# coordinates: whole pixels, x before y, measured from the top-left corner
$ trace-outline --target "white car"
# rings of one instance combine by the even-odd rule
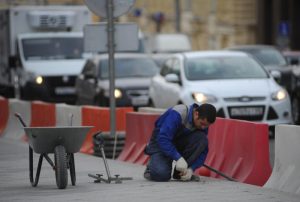
[[[285,89],[278,85],[272,76],[257,61],[247,54],[242,52],[223,50],[225,51],[206,51],[179,53],[172,56],[165,62],[159,74],[152,78],[149,90],[150,101],[153,106],[159,108],[167,108],[180,103],[189,105],[193,103],[212,103],[217,109],[217,113],[218,117],[255,121],[267,123],[270,127],[279,124],[288,124],[292,122],[291,113],[291,105],[289,96]]]

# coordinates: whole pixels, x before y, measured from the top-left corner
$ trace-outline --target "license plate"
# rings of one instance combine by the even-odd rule
[[[138,96],[140,97],[135,97],[131,99],[132,103],[133,106],[137,106],[146,105],[148,104],[149,100],[148,96]]]
[[[261,107],[246,107],[244,108],[231,108],[230,111],[231,116],[255,116],[262,115],[263,113],[263,108]]]
[[[58,95],[68,95],[75,94],[75,88],[73,87],[59,87],[55,88],[55,93]]]

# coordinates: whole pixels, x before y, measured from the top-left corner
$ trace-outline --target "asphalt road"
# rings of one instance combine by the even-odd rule
[[[121,184],[94,183],[92,179],[88,177],[89,172],[93,174],[100,173],[105,174],[105,168],[101,158],[79,153],[75,154],[77,181],[76,186],[70,186],[70,178],[68,188],[61,190],[57,189],[54,172],[47,162],[43,163],[39,184],[35,188],[30,186],[28,174],[28,144],[2,138],[0,138],[0,201],[41,201],[45,202],[72,201],[108,201],[112,202],[123,201],[131,201],[136,202],[141,201],[145,202],[160,201],[160,202],[205,201],[213,202],[236,201],[275,202],[273,201],[296,202],[300,202],[300,196],[293,194],[246,184],[211,178],[201,177],[201,182],[186,182],[172,181],[163,183],[147,181],[142,176],[145,167],[139,165],[113,160],[108,161],[110,168],[111,174],[119,174],[123,177],[133,177],[133,180],[125,181]],[[38,155],[34,154],[35,166]]]

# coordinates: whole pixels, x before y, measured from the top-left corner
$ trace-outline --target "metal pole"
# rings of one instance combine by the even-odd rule
[[[107,11],[107,25],[108,43],[109,63],[109,75],[110,105],[110,125],[111,135],[115,136],[115,141],[113,153],[113,160],[115,157],[116,143],[117,137],[116,139],[115,124],[115,114],[116,108],[114,92],[115,90],[115,76],[114,57],[115,45],[114,34],[115,30],[114,29],[113,8],[114,7],[113,2],[113,0],[106,0]]]
[[[216,32],[216,18],[217,4],[217,0],[211,0],[210,3],[210,13],[208,18],[208,22],[209,36],[209,48],[213,50],[216,49],[217,49]]]
[[[175,15],[176,21],[175,25],[176,23],[175,27],[176,25],[175,29],[176,27],[176,32],[180,32],[181,31],[180,24],[180,20],[181,16],[179,15],[181,15],[180,10],[180,4],[179,0],[175,0]]]

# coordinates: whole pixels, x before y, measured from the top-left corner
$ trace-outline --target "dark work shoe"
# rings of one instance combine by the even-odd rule
[[[144,172],[144,178],[148,180],[151,180],[150,171],[148,167],[149,166],[147,166]]]

